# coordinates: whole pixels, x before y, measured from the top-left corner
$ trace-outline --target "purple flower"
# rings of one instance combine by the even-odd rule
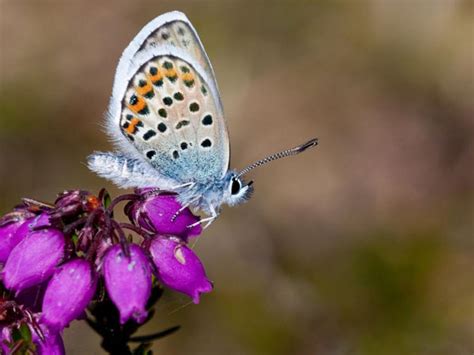
[[[39,340],[36,342],[38,355],[61,355],[65,354],[65,350],[63,341],[60,335],[56,333],[57,334],[51,334],[45,337],[44,341]]]
[[[107,291],[111,299],[118,309],[120,314],[120,321],[122,325],[131,317],[139,323],[143,322],[147,315],[145,308],[146,304],[151,292],[151,286],[152,282],[149,261],[144,252],[140,247],[134,244],[129,244],[130,257],[125,255],[120,245],[115,245],[110,248],[104,257],[103,266],[103,272]]]
[[[10,341],[11,343],[11,336],[9,328],[4,326],[0,326],[0,353],[3,354],[8,354],[10,351],[9,346],[7,345]]]
[[[59,230],[52,228],[46,228],[31,232],[20,242],[13,248],[6,262],[2,272],[4,285],[9,289],[20,291],[31,286],[38,284],[46,280],[52,275],[55,270],[55,266],[59,263],[63,256],[64,252],[65,242],[63,234]]]
[[[33,223],[37,224],[38,218],[33,218],[33,214],[25,210],[18,210],[5,215],[0,222],[0,263],[4,263],[7,259],[11,251],[27,234],[31,230],[27,227]],[[44,219],[40,222],[43,223]]]
[[[65,354],[65,350],[63,341],[59,333],[55,331],[50,330],[46,325],[40,324],[41,332],[45,339],[40,339],[35,329],[31,327],[32,338],[37,348],[37,355],[61,355]]]
[[[191,228],[187,227],[199,221],[199,217],[194,215],[188,207],[182,210],[182,205],[176,199],[176,195],[164,194],[154,194],[144,189],[142,192],[142,198],[131,203],[128,213],[129,218],[137,224],[158,234],[164,234],[178,236],[185,239],[188,237],[196,236],[201,233],[202,228],[199,224]]]
[[[212,291],[213,286],[206,276],[204,268],[199,259],[190,248],[171,238],[157,237],[152,242],[149,249],[153,260],[157,268],[157,277],[164,285],[179,292],[186,294],[192,298],[194,303],[199,304],[200,294]]]
[[[52,329],[58,331],[69,325],[70,322],[80,316],[93,297],[96,289],[96,277],[89,262],[83,259],[75,259],[65,264],[55,272],[49,283],[44,296],[42,308],[42,322]]]
[[[15,301],[22,305],[23,305],[33,312],[41,312],[41,307],[44,295],[48,284],[48,280],[41,283],[28,288],[23,289],[15,295]]]
[[[14,222],[1,226],[0,227],[0,263],[4,263],[7,259],[11,251],[21,240],[23,236],[16,233],[20,226],[26,222],[22,221]]]

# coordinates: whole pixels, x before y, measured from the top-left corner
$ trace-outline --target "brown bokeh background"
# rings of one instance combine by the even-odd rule
[[[265,154],[297,144],[315,135],[320,138],[320,147],[297,157],[279,162],[253,173],[257,192],[247,205],[226,210],[205,233],[195,248],[215,285],[215,291],[202,297],[201,305],[189,305],[188,298],[169,292],[159,306],[158,313],[144,333],[179,324],[183,329],[153,346],[157,354],[438,354],[472,354],[474,350],[474,250],[473,233],[474,81],[473,66],[474,2],[461,0],[285,1],[48,1],[0,0],[0,209],[4,214],[24,196],[53,201],[57,192],[75,187],[96,191],[105,185],[115,196],[119,191],[87,170],[83,162],[91,151],[111,149],[101,129],[116,65],[123,49],[144,24],[161,13],[178,8],[186,13],[196,27],[212,61],[221,90],[231,136],[233,167],[240,168]],[[101,354],[98,337],[81,322],[76,322],[64,333],[68,354]]]

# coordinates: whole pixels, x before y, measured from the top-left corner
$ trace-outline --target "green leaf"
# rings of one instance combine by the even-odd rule
[[[106,191],[105,191],[104,195],[103,200],[102,202],[104,207],[107,208],[109,207],[112,201],[110,194]]]
[[[22,339],[29,343],[32,341],[32,335],[30,329],[26,323],[22,323],[19,329]]]

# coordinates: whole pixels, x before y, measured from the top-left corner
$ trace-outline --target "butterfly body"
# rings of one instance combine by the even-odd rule
[[[117,148],[117,152],[95,153],[88,158],[88,167],[100,175],[113,181],[120,187],[152,187],[177,193],[179,201],[184,205],[201,210],[210,215],[209,222],[217,216],[224,202],[232,206],[247,200],[252,192],[251,184],[246,184],[239,173],[229,169],[230,151],[229,139],[218,88],[212,67],[196,31],[184,14],[175,11],[159,16],[144,27],[124,51],[117,67],[112,94],[106,119],[106,131]]]

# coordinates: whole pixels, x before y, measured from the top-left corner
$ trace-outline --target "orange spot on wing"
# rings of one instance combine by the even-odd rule
[[[133,105],[129,104],[128,107],[130,109],[136,113],[137,113],[142,110],[146,107],[146,103],[143,97],[139,96],[137,96],[137,102]]]
[[[130,122],[126,130],[128,133],[133,134],[135,133],[137,124],[139,124],[141,121],[137,118],[133,118]]]
[[[145,86],[139,87],[141,86],[136,87],[136,90],[138,94],[143,96],[149,93],[153,89],[152,86],[151,82],[148,80],[147,79],[147,84]]]
[[[169,69],[167,69],[165,73],[165,76],[169,77],[173,77],[177,76],[177,73],[175,69],[173,68]]]
[[[194,78],[193,74],[189,73],[183,73],[181,77],[182,79],[182,80],[186,81],[190,81],[194,80]]]
[[[149,74],[147,75],[148,79],[152,81],[153,82],[155,82],[162,79],[163,77],[163,76],[160,70],[158,69],[157,73],[154,75]]]

